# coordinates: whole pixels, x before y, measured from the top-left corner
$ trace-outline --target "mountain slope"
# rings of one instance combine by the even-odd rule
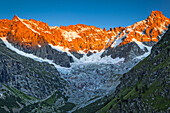
[[[170,52],[169,54],[170,46],[170,26],[168,30],[159,42],[154,46],[150,55],[134,67],[127,73],[122,76],[121,81],[116,90],[114,96],[116,97],[104,107],[100,110],[97,112],[112,112],[110,113],[116,112],[114,113],[121,112],[167,112],[169,111],[170,101],[169,103],[170,95],[169,97],[170,93],[169,91],[170,87],[169,82],[170,76],[170,63],[169,65],[170,59]]]
[[[37,111],[38,108],[43,106],[42,111],[52,111],[63,110],[64,106],[69,109],[64,109],[66,110],[70,110],[70,108],[74,107],[74,104],[67,102],[68,97],[64,94],[68,85],[66,81],[62,79],[59,73],[54,66],[43,62],[38,62],[29,58],[21,56],[7,48],[4,43],[0,39],[0,92],[0,111],[3,112],[30,112]],[[48,107],[52,108],[54,108],[50,110]],[[56,105],[55,107],[55,103],[60,105]],[[59,104],[61,102],[63,104]],[[66,106],[70,105],[70,107]]]

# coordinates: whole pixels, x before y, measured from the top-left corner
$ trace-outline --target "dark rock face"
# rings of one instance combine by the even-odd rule
[[[87,56],[89,56],[93,54],[93,53],[89,51],[87,54]]]
[[[157,42],[152,41],[150,42],[144,42],[142,43],[148,46],[154,46]]]
[[[125,62],[131,60],[137,56],[143,55],[146,51],[147,53],[147,49],[143,50],[139,48],[139,46],[134,42],[133,42],[126,44],[127,45],[118,46],[115,48],[110,48],[110,47],[106,49],[102,55],[100,56],[102,57],[111,55],[111,56],[113,59],[118,57],[121,58],[125,58]]]
[[[12,51],[6,47],[4,43],[0,40],[0,94],[0,111],[3,113],[10,112],[29,112],[27,113],[42,112],[66,112],[70,110],[76,105],[72,104],[74,103],[68,102],[68,97],[66,95],[68,87],[68,83],[64,80],[61,77],[59,73],[55,67],[54,66],[44,62],[38,62],[32,59],[25,57],[22,56]]]
[[[44,98],[51,94],[55,91],[58,90],[64,90],[64,86],[63,81],[60,77],[59,73],[54,66],[44,63],[37,62],[31,59],[21,56],[10,50],[5,46],[1,40],[0,41],[0,83],[3,84],[14,87],[23,92],[34,97],[40,98]]]
[[[54,49],[49,45],[48,44],[41,46],[43,47],[30,48],[26,48],[20,45],[14,43],[9,41],[12,45],[13,43],[13,47],[14,46],[22,51],[24,51],[24,52],[33,54],[44,59],[46,58],[50,60],[53,60],[55,64],[59,65],[63,67],[70,67],[70,63],[73,62],[74,62],[72,57],[67,55],[67,53],[65,52],[61,52]]]
[[[80,54],[76,52],[72,52],[72,53],[75,57],[79,59],[83,57],[83,54]]]

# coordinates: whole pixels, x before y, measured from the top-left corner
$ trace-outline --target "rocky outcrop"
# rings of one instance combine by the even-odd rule
[[[146,52],[148,52],[147,48],[143,49],[139,49],[141,48],[134,42],[130,42],[132,43],[129,43],[125,45],[120,46],[113,48],[107,48],[101,56],[102,57],[103,57],[107,55],[107,56],[112,55],[110,56],[114,59],[118,57],[121,58],[125,58],[125,62],[135,59],[135,57],[142,55]]]

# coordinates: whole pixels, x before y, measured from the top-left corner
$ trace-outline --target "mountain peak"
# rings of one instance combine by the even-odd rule
[[[13,21],[18,21],[20,18],[16,15],[15,14],[12,20]]]
[[[154,16],[159,17],[163,17],[164,16],[161,11],[154,10],[156,11],[152,11],[150,16],[152,17],[156,17]]]

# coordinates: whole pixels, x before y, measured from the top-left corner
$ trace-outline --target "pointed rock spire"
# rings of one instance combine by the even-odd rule
[[[159,17],[164,17],[164,16],[161,11],[154,10],[156,11],[152,11],[150,16],[152,17],[156,17],[154,16]]]
[[[18,21],[20,18],[16,15],[15,15],[12,20],[13,21]]]

